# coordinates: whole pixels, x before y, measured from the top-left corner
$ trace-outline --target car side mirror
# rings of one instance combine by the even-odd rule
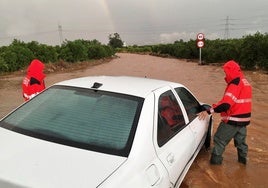
[[[208,111],[211,107],[211,106],[207,104],[203,104],[201,105],[200,106],[200,111]]]

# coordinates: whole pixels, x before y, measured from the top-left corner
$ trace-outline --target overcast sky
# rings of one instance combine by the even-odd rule
[[[60,44],[61,39],[73,40],[78,39],[92,40],[96,39],[102,43],[108,44],[108,35],[116,32],[120,35],[122,40],[128,45],[136,44],[140,45],[162,43],[172,43],[177,40],[183,40],[196,39],[196,35],[201,32],[205,34],[205,38],[211,39],[238,38],[250,34],[254,34],[258,31],[262,33],[268,33],[268,0],[0,0],[0,46],[9,45],[15,38],[25,42],[36,41],[43,44],[56,45]]]

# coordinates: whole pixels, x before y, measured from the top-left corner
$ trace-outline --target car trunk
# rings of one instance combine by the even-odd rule
[[[0,187],[10,188],[15,187],[50,187],[48,188],[58,187],[70,188],[77,187],[81,188],[84,187],[96,187],[103,181],[126,160],[126,158],[117,156],[99,153],[49,142],[23,135],[1,128],[0,129],[0,148],[2,149],[0,157]]]

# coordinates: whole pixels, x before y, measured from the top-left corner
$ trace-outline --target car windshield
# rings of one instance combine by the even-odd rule
[[[23,105],[1,121],[1,126],[14,131],[37,138],[66,145],[115,155],[128,156],[131,147],[140,113],[143,102],[142,98],[126,95],[89,89],[84,89],[75,87],[59,86],[53,86]]]

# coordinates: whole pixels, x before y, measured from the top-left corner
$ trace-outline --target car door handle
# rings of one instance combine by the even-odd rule
[[[173,163],[175,158],[174,159],[174,154],[170,153],[167,157],[167,160],[170,165]]]

